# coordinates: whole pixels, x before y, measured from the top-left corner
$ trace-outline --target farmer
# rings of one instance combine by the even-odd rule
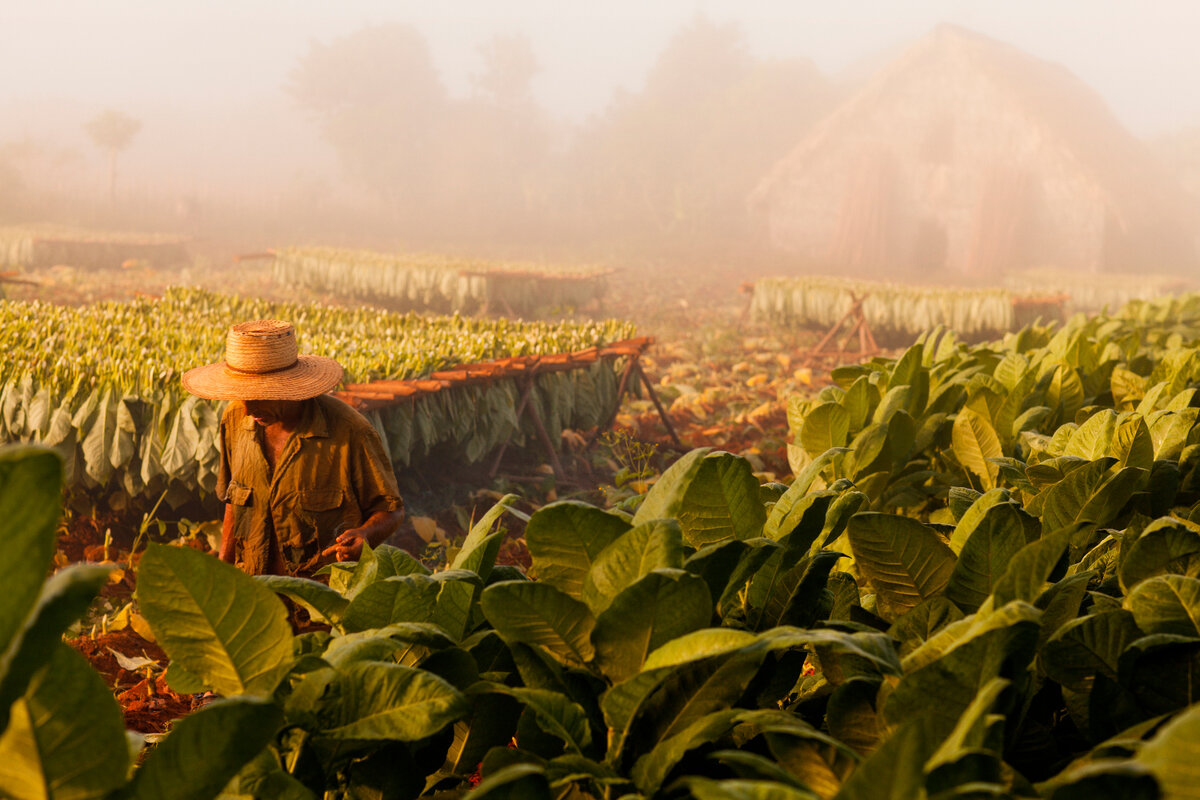
[[[340,382],[343,368],[331,358],[298,354],[294,330],[288,322],[265,320],[233,325],[226,339],[225,361],[189,370],[181,378],[187,391],[204,398],[230,401],[220,423],[221,462],[216,491],[225,504],[220,557],[251,574],[287,574],[307,576],[329,561],[357,560],[365,542],[377,547],[397,529],[403,518],[403,506],[392,469],[376,431],[364,417],[340,400],[326,394]]]

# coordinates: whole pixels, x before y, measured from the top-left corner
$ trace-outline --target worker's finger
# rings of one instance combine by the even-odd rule
[[[340,544],[336,543],[320,552],[322,556],[324,556],[332,554],[335,551],[340,549]]]

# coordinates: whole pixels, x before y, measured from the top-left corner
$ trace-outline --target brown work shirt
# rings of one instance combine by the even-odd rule
[[[232,506],[236,562],[251,575],[280,572],[307,575],[333,558],[320,556],[342,531],[359,526],[373,514],[403,508],[394,474],[376,430],[363,416],[343,402],[326,394],[305,402],[301,420],[287,440],[272,471],[265,456],[263,431],[245,412],[244,404],[234,401],[227,406],[220,425],[221,463],[216,490],[218,497]]]

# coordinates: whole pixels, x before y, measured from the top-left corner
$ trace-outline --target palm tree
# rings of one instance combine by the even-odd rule
[[[84,125],[84,129],[98,147],[107,150],[109,158],[109,189],[110,203],[115,204],[116,162],[118,153],[127,148],[141,128],[141,122],[120,111],[107,109]]]

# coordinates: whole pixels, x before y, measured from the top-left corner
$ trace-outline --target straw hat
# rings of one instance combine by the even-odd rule
[[[278,320],[261,320],[234,325],[229,331],[226,342],[225,361],[189,370],[182,377],[184,388],[192,394],[214,400],[303,400],[318,396],[331,390],[342,380],[343,369],[333,358],[299,354],[294,331],[290,323]]]

